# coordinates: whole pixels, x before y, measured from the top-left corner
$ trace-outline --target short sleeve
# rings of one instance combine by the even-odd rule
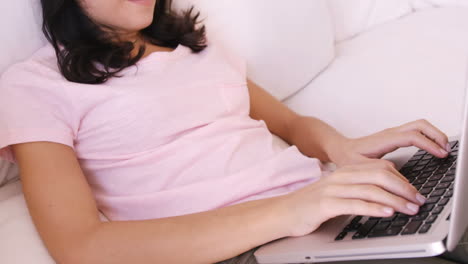
[[[245,79],[246,81],[247,77],[247,63],[244,57],[243,57],[235,50],[226,46],[221,43],[218,43],[214,44],[223,57],[230,65],[232,67],[240,74],[241,78]],[[213,45],[213,42],[209,44]]]
[[[21,143],[45,141],[67,145],[73,148],[73,130],[69,124],[70,116],[69,109],[70,105],[65,97],[62,90],[57,88],[57,84],[34,71],[32,67],[27,68],[15,66],[0,77],[0,158],[5,159],[12,162],[16,161],[11,150],[11,145]]]

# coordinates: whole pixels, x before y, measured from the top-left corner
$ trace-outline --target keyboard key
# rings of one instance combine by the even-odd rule
[[[392,227],[401,227],[405,225],[409,222],[409,218],[402,218],[394,220],[391,224]]]
[[[380,231],[385,230],[390,226],[391,222],[381,222],[377,224],[373,229],[373,231]]]
[[[414,155],[415,156],[419,155],[423,155],[428,154],[427,151],[421,149],[417,151]]]
[[[434,156],[430,154],[426,155],[425,155],[420,159],[423,160],[432,160],[430,159],[434,158]]]
[[[453,162],[457,160],[457,155],[453,155],[449,153],[449,155],[444,159],[446,159],[448,164],[453,164]]]
[[[417,221],[421,220],[422,221],[426,219],[429,215],[429,213],[427,212],[419,212],[417,215],[413,216],[412,221]]]
[[[384,218],[381,219],[380,222],[389,222],[394,220],[397,216],[397,214],[394,214],[394,215]]]
[[[426,178],[430,177],[432,175],[432,171],[428,172],[425,172],[421,173],[418,177],[419,179]]]
[[[406,177],[408,177],[405,175],[408,175],[411,171],[412,167],[405,167],[407,168],[403,168],[399,170],[400,173]]]
[[[409,161],[405,164],[404,165],[402,168],[412,167],[417,164],[418,160],[419,162],[419,157],[417,160]]]
[[[429,181],[438,180],[440,180],[443,176],[443,174],[435,174],[429,178]]]
[[[355,224],[359,222],[360,222],[363,217],[364,216],[355,216],[350,223],[351,224]]]
[[[444,207],[445,206],[438,206],[430,213],[435,214],[439,214],[443,211]]]
[[[358,222],[364,217],[362,216],[355,216],[350,222],[343,230],[343,231],[348,232],[352,232],[356,231],[360,228],[361,224],[361,223]]]
[[[447,182],[451,182],[456,178],[452,175],[447,175],[449,176],[445,176],[441,181],[442,183]]]
[[[446,174],[446,176],[455,176],[456,173],[455,170],[449,170]]]
[[[436,181],[431,181],[427,182],[424,186],[424,188],[426,188],[431,187],[431,188],[436,186],[438,182]]]
[[[428,166],[433,166],[438,167],[439,163],[440,165],[441,163],[440,159],[434,159],[426,166],[430,167]]]
[[[444,189],[439,189],[437,190],[436,190],[431,193],[431,197],[436,197],[444,195],[444,193],[447,191]]]
[[[424,184],[427,180],[427,178],[417,178],[416,181],[415,181],[412,183],[417,185],[418,184]]]
[[[423,204],[425,205],[421,206],[419,212],[427,212],[432,210],[435,206],[435,204]]]
[[[359,223],[351,224],[351,223],[347,225],[343,230],[345,232],[354,232],[358,230],[360,228],[361,224]]]
[[[419,155],[411,157],[403,167],[406,167],[407,164],[411,162],[415,162],[418,161],[424,157],[424,155]]]
[[[394,236],[398,235],[401,231],[404,228],[400,227],[391,227],[391,228],[384,230],[376,230],[378,231],[373,230],[368,236],[369,238],[376,237]]]
[[[341,240],[345,238],[347,234],[347,232],[344,232],[344,231],[340,233],[335,239],[335,241],[337,241]]]
[[[422,224],[422,221],[411,221],[404,229],[401,234],[404,235],[413,234],[417,232],[419,228]]]
[[[428,232],[431,227],[431,224],[427,224],[423,225],[419,231],[419,234],[423,234]]]
[[[425,223],[427,224],[431,224],[434,223],[438,216],[439,215],[431,215],[426,219]]]
[[[425,165],[421,165],[419,166],[420,165],[413,167],[412,171],[414,172],[418,172],[424,169]]]
[[[449,182],[443,182],[445,183],[441,183],[437,185],[435,189],[446,189],[450,187],[451,183]]]
[[[441,197],[435,196],[437,197],[431,197],[427,199],[425,204],[434,204],[438,202],[439,202],[440,198]]]
[[[407,178],[414,178],[418,176],[421,172],[417,171],[418,172],[411,172],[407,174]]]
[[[449,142],[451,149],[452,149],[456,146],[458,145],[458,141],[451,141],[453,142]]]
[[[420,165],[418,166],[426,165],[431,161],[429,160],[424,160],[424,158],[416,164]]]
[[[419,190],[423,188],[423,185],[421,184],[417,184],[419,185],[412,185],[417,189],[415,190]]]
[[[443,196],[446,197],[452,197],[453,195],[453,189],[450,189],[449,187],[449,191]]]
[[[366,237],[365,235],[359,233],[355,233],[352,237],[353,241],[355,239],[362,239]]]
[[[438,168],[438,164],[434,164],[428,163],[430,164],[425,167],[424,171],[428,171],[433,172]]]
[[[442,166],[440,167],[436,170],[435,174],[444,174],[448,171],[449,167],[444,166],[443,168]]]
[[[377,224],[378,220],[368,220],[363,224],[353,236],[352,238],[355,239],[361,238],[367,236],[367,235],[373,227]]]
[[[443,198],[439,201],[438,205],[440,206],[444,206],[448,203],[449,199],[450,198]]]
[[[432,188],[422,188],[419,192],[421,193],[419,194],[425,195],[429,194],[432,190]]]

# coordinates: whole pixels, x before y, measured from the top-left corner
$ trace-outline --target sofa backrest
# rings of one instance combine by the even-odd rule
[[[284,99],[302,88],[324,69],[332,60],[334,56],[334,31],[329,11],[325,0],[296,0],[292,1],[276,0],[173,0],[174,7],[178,9],[185,9],[192,5],[201,12],[201,16],[204,20],[210,41],[216,41],[221,43],[227,48],[247,59],[249,78],[258,83],[279,99]]]
[[[9,66],[14,63],[25,59],[31,55],[46,42],[41,30],[42,19],[41,14],[40,0],[16,0],[12,1],[0,1],[0,10],[2,10],[2,14],[0,17],[0,36],[2,36],[2,40],[0,44],[1,49],[0,56],[0,74]]]

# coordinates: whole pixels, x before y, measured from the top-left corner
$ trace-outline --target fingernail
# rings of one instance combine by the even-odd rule
[[[388,215],[393,215],[394,211],[393,208],[388,207],[384,207],[383,210],[384,213]]]
[[[426,198],[422,195],[419,193],[416,194],[416,199],[422,204],[424,204],[426,202]]]
[[[441,148],[440,147],[440,151],[443,155],[447,155],[449,153],[447,151]]]
[[[415,213],[417,213],[419,209],[419,206],[415,204],[411,203],[407,203],[407,208],[411,211]]]
[[[447,143],[446,147],[446,151],[449,152],[451,151],[451,148],[449,143]]]

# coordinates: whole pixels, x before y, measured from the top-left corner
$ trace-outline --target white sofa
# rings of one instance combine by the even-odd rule
[[[426,118],[450,135],[458,135],[468,60],[468,8],[462,6],[464,1],[450,0],[400,0],[394,1],[372,0],[297,0],[287,4],[282,0],[191,0],[206,19],[210,40],[222,42],[229,48],[247,58],[249,76],[297,112],[318,117],[326,121],[348,136],[357,137],[419,118]],[[31,263],[40,264],[54,263],[39,238],[30,219],[17,176],[17,167],[0,160],[0,212],[0,263],[15,264]],[[40,15],[39,0],[0,1],[0,9],[4,13],[0,18],[0,33],[2,37],[0,57],[0,73],[9,65],[25,58],[45,43],[40,31]],[[174,0],[178,9],[191,3],[187,0]]]

